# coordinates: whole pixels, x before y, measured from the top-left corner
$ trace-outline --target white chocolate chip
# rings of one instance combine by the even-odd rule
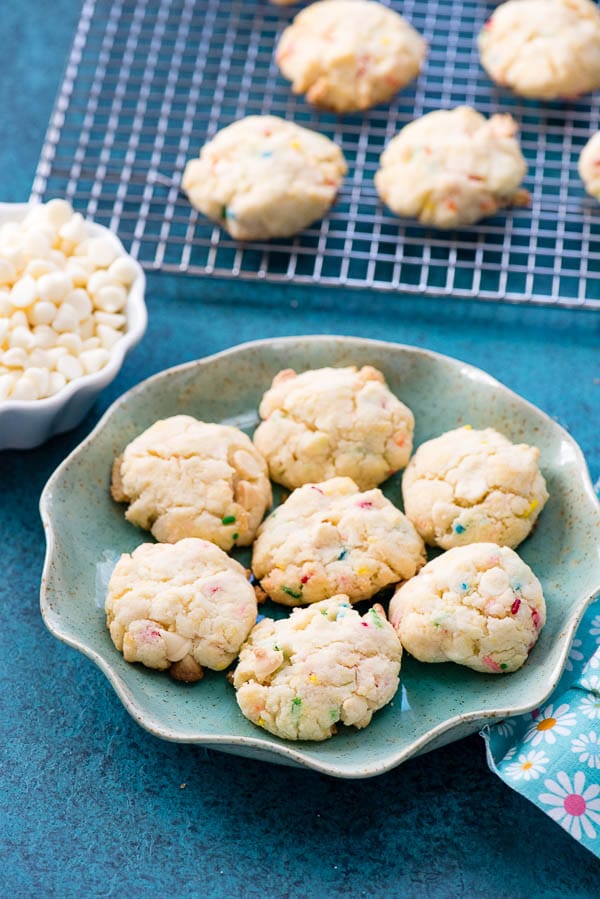
[[[48,395],[53,395],[63,388],[67,384],[67,380],[63,374],[56,371],[52,371],[49,376]]]
[[[82,341],[80,335],[70,332],[60,334],[56,342],[56,346],[65,348],[72,354],[77,356],[81,352],[82,346]]]
[[[91,300],[86,290],[78,288],[69,293],[65,300],[75,311],[80,321],[88,317],[91,313],[93,308]]]
[[[33,348],[35,344],[35,340],[34,337],[28,328],[21,325],[18,325],[11,330],[8,340],[10,347],[17,348],[22,348],[26,350]]]
[[[32,366],[27,368],[26,375],[34,384],[37,392],[37,396],[40,397],[47,395],[49,383],[49,370],[44,367],[38,367]]]
[[[12,388],[11,399],[18,400],[24,400],[31,401],[39,398],[39,392],[35,383],[27,374],[22,374],[16,381]]]
[[[59,198],[51,200],[45,204],[45,211],[47,220],[55,230],[58,230],[66,224],[74,215],[72,207],[67,201]]]
[[[103,270],[97,270],[89,277],[87,285],[88,293],[95,297],[96,294],[104,287],[112,286],[113,282],[109,274]]]
[[[80,353],[79,358],[86,374],[92,374],[104,367],[108,361],[110,357],[109,351],[102,347],[100,348],[85,350]]]
[[[0,257],[0,284],[5,285],[11,285],[14,281],[16,277],[16,271],[13,263],[9,260]]]
[[[124,315],[117,313],[112,313],[97,311],[94,317],[97,324],[107,325],[118,330],[124,328],[126,324],[126,318]]]
[[[106,237],[89,238],[87,250],[87,254],[96,266],[104,268],[109,267],[118,255],[118,251],[113,242],[110,238]]]
[[[31,305],[35,300],[38,295],[38,283],[30,276],[26,275],[15,283],[11,291],[10,298],[12,305],[16,308],[25,308]]]
[[[125,286],[130,286],[135,279],[138,273],[137,267],[132,259],[127,256],[120,256],[111,264],[108,271],[111,277]]]
[[[56,370],[65,376],[68,381],[70,381],[80,377],[85,373],[82,365],[78,358],[67,353],[59,358],[56,364]]]
[[[37,286],[41,299],[52,302],[61,302],[73,288],[72,282],[69,276],[65,273],[61,271],[56,271],[42,276],[38,279]]]
[[[101,288],[94,296],[95,304],[98,309],[110,313],[116,313],[121,311],[125,306],[127,299],[127,294],[124,287],[113,284]]]
[[[33,329],[33,333],[36,346],[46,349],[56,346],[58,335],[52,328],[45,324],[40,324]]]
[[[23,348],[19,347],[11,347],[11,348],[3,352],[1,356],[2,364],[9,369],[20,368],[24,368],[27,363],[27,354]]]
[[[44,275],[58,270],[56,264],[48,259],[42,258],[36,258],[28,262],[25,268],[25,274],[30,276],[35,279],[37,279]]]
[[[50,325],[54,320],[58,311],[54,304],[48,301],[41,301],[31,306],[28,313],[28,319],[31,325]]]
[[[99,325],[96,332],[104,347],[109,350],[123,337],[122,332],[116,331],[116,330],[105,325]]]
[[[9,329],[9,318],[0,318],[0,344],[4,344],[3,343],[8,333]]]
[[[0,401],[7,399],[11,395],[13,387],[17,377],[15,373],[2,373],[0,376]]]
[[[56,331],[63,332],[75,332],[78,330],[79,318],[77,311],[66,302],[60,306],[53,322],[53,326]]]

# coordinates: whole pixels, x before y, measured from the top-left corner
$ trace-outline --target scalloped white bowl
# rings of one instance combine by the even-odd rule
[[[75,379],[51,397],[33,401],[7,400],[0,402],[0,449],[29,449],[40,445],[53,436],[76,427],[85,416],[102,390],[115,379],[128,352],[141,340],[147,326],[147,312],[145,302],[145,275],[140,265],[132,259],[137,269],[137,274],[130,288],[126,307],[127,327],[123,336],[111,350],[107,364],[98,372]],[[13,221],[23,220],[31,204],[0,203],[0,225]],[[92,222],[86,222],[90,236],[109,235],[123,255],[129,255],[115,234],[103,226]]]
[[[456,360],[416,348],[357,338],[313,336],[257,341],[160,373],[130,390],[113,405],[86,440],[58,467],[45,488],[40,503],[48,544],[41,591],[41,606],[45,622],[54,635],[88,656],[100,667],[135,720],[154,734],[165,739],[198,744],[241,755],[308,767],[339,777],[368,777],[390,769],[412,756],[479,730],[483,724],[538,707],[555,688],[567,658],[570,642],[587,605],[600,589],[600,510],[581,451],[573,439],[548,416],[480,370]],[[392,703],[377,713],[364,731],[347,728],[323,743],[283,742],[243,718],[224,673],[210,672],[193,688],[173,681],[165,674],[126,663],[111,641],[102,612],[108,566],[151,536],[127,522],[121,507],[111,500],[109,489],[112,462],[129,441],[157,419],[184,412],[204,420],[237,425],[251,434],[258,422],[257,407],[262,394],[281,368],[303,369],[369,363],[383,371],[393,392],[413,410],[416,422],[415,445],[457,425],[493,426],[514,441],[537,444],[550,495],[533,534],[517,550],[542,580],[549,619],[525,666],[511,675],[483,675],[452,663],[424,665],[404,654],[400,690]],[[382,487],[388,498],[401,507],[400,476],[391,477]],[[260,612],[279,617],[283,611],[268,604]],[[236,555],[247,563],[248,553]]]

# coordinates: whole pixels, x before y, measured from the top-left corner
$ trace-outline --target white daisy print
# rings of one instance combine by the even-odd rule
[[[584,657],[583,653],[579,649],[582,644],[582,640],[575,638],[572,643],[571,647],[565,666],[565,670],[570,671],[574,670],[574,664],[582,661]]]
[[[591,622],[590,635],[595,636],[596,638],[596,642],[600,643],[600,614],[594,617]]]
[[[589,691],[587,695],[581,699],[579,706],[579,711],[583,713],[587,717],[592,720],[600,719],[600,677],[595,674],[581,680],[581,685],[584,689]]]
[[[585,674],[591,670],[596,670],[600,669],[600,648],[598,648],[593,654],[588,661],[583,670]]]
[[[555,708],[552,703],[539,713],[523,736],[523,742],[531,742],[533,747],[543,742],[554,745],[557,736],[567,736],[576,722],[576,714],[569,711],[569,704],[564,703]]]
[[[574,739],[571,744],[572,751],[579,754],[579,761],[582,763],[587,763],[588,767],[600,769],[600,737],[596,731],[590,731],[589,734],[580,734],[578,738]]]
[[[539,794],[539,801],[552,807],[547,811],[549,815],[577,840],[581,840],[582,832],[590,839],[596,839],[596,830],[594,824],[600,824],[600,784],[592,784],[585,790],[586,775],[580,771],[575,773],[572,783],[566,772],[562,771],[556,775],[556,781],[547,778],[544,783],[546,788],[549,792]]]
[[[515,726],[514,722],[508,720],[504,720],[495,725],[495,729],[496,733],[500,736],[512,736],[515,730]]]
[[[528,781],[534,779],[538,779],[540,775],[546,772],[546,767],[550,761],[547,755],[541,750],[530,750],[529,752],[520,754],[517,760],[506,766],[504,770],[505,774],[514,780],[523,780]]]

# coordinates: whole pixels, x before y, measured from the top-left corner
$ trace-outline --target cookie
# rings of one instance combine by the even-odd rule
[[[425,662],[454,662],[480,672],[499,674],[515,671],[524,664],[546,620],[546,608],[541,585],[536,576],[512,549],[491,543],[479,543],[452,549],[428,563],[417,576],[399,587],[390,603],[389,616],[405,649],[418,660]]]
[[[489,120],[470,107],[463,106],[450,110],[441,110],[430,113],[405,126],[391,141],[381,156],[380,167],[375,176],[375,186],[382,200],[398,215],[417,218],[423,223],[442,229],[469,225],[494,214],[502,207],[527,205],[530,196],[519,186],[526,173],[526,164],[516,137],[517,125],[510,115],[493,115]]]
[[[351,608],[347,596],[339,595],[302,609],[295,609],[288,618],[277,621],[265,618],[254,627],[242,649],[233,679],[238,705],[249,721],[286,740],[324,740],[335,734],[337,722],[363,729],[369,724],[374,712],[390,702],[398,688],[402,649],[400,642],[382,607],[376,605],[362,616]]]
[[[291,81],[294,94],[305,94],[308,102],[318,107],[342,113],[363,110],[388,100],[418,75],[426,54],[426,44],[420,35],[403,17],[379,3],[368,0],[322,0],[303,9],[283,33],[276,51],[276,60],[284,77]]]
[[[578,169],[581,178],[588,194],[600,201],[600,130],[590,138],[581,152],[579,160]]]
[[[492,80],[522,96],[543,100],[570,99],[600,88],[600,12],[596,4],[590,0],[509,0],[497,7],[479,35],[479,47],[482,65]]]
[[[310,484],[299,488],[262,523],[253,547],[252,568],[262,587],[275,602],[290,606],[303,605],[320,601],[337,593],[345,593],[351,602],[369,599],[386,586],[412,577],[426,561],[424,544],[411,523],[377,488],[362,493],[350,478],[337,477],[318,484]]]
[[[315,369],[298,374],[290,369],[280,372],[262,399],[259,410],[262,422],[254,433],[254,444],[267,460],[271,479],[289,488],[295,488],[307,483],[317,483],[339,475],[349,477],[362,489],[371,489],[406,465],[410,456],[414,423],[413,413],[391,393],[382,374],[369,365],[359,369],[352,367]]]
[[[110,579],[105,606],[108,627],[114,644],[128,662],[139,662],[147,667],[170,672],[177,680],[194,681],[202,677],[204,667],[219,671],[225,668],[234,660],[255,622],[257,613],[256,597],[242,566],[209,541],[189,537],[174,544],[141,544],[130,554],[121,555]]]
[[[325,215],[335,200],[347,167],[342,151],[333,141],[318,133],[274,116],[252,116],[242,119],[223,129],[202,148],[199,158],[187,162],[181,185],[193,206],[222,227],[233,237],[240,240],[260,240],[294,235]]]
[[[538,467],[539,449],[525,444],[513,444],[504,436],[491,428],[476,430],[466,426],[448,432],[424,443],[418,448],[404,473],[402,488],[405,512],[426,542],[444,549],[476,542],[492,542],[514,548],[528,536],[548,498],[545,481]]]
[[[173,543],[186,537],[205,538],[227,551],[235,545],[243,546],[251,544],[266,510],[271,504],[272,498],[266,463],[247,436],[235,427],[198,421],[188,415],[177,415],[155,423],[130,443],[113,465],[112,494],[115,501],[129,503],[125,515],[128,520],[151,533],[160,542]]]

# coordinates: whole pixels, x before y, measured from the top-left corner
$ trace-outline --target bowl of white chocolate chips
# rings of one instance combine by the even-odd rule
[[[139,264],[127,254],[119,239],[107,228],[86,220],[63,199],[54,199],[44,204],[0,204],[0,449],[20,449],[36,447],[54,435],[72,429],[81,421],[102,389],[116,377],[127,352],[137,344],[145,332],[147,317],[144,298],[145,276]]]

